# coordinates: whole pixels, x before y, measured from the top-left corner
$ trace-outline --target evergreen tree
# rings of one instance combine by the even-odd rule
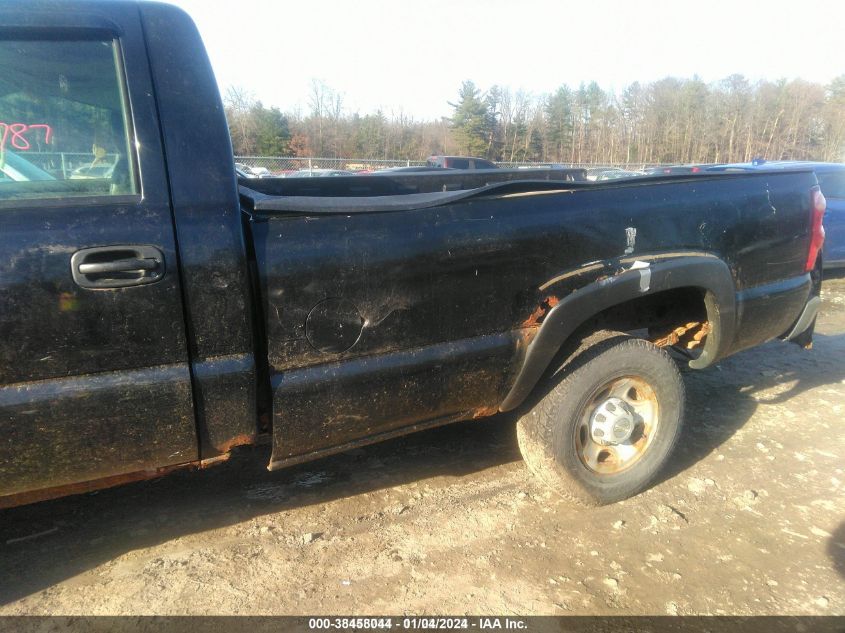
[[[472,156],[486,156],[487,150],[490,145],[491,119],[488,107],[474,83],[468,80],[463,82],[459,92],[459,99],[457,104],[449,103],[455,110],[451,120],[451,124],[455,139],[461,153]]]
[[[572,97],[570,89],[566,86],[562,86],[552,95],[548,98],[545,105],[546,125],[546,146],[548,154],[554,161],[559,162],[566,160],[571,150],[573,125],[572,116]]]
[[[290,151],[289,143],[291,138],[287,117],[276,107],[265,109],[259,101],[253,108],[251,113],[255,120],[255,133],[256,137],[255,150],[260,156],[274,156],[287,155]]]

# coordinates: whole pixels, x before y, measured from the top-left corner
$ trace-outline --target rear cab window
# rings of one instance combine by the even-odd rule
[[[114,39],[50,39],[38,40],[0,39],[0,124],[0,200],[127,195],[138,194],[137,170],[131,142],[131,128],[119,45]]]

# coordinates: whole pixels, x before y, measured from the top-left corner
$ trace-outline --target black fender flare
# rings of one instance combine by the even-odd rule
[[[727,355],[734,338],[736,322],[736,297],[733,277],[727,264],[716,256],[696,255],[649,263],[647,268],[631,268],[614,276],[593,282],[576,290],[564,298],[549,312],[526,351],[522,365],[507,395],[499,407],[499,411],[510,411],[519,406],[528,396],[542,377],[560,348],[578,327],[604,310],[636,298],[663,291],[691,287],[703,289],[707,317],[712,329],[707,337],[700,356],[688,364],[695,369],[706,367]]]

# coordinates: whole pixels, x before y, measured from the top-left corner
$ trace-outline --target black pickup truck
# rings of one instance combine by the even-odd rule
[[[0,393],[0,508],[223,462],[235,446],[272,441],[270,470],[445,423],[519,410],[518,439],[529,468],[559,492],[589,504],[619,500],[648,486],[675,446],[683,417],[684,393],[678,363],[701,369],[732,353],[780,336],[809,347],[819,303],[823,200],[811,170],[718,174],[660,175],[628,181],[588,182],[578,170],[482,170],[298,179],[237,179],[222,102],[201,40],[190,18],[177,8],[155,3],[26,0],[0,5]]]

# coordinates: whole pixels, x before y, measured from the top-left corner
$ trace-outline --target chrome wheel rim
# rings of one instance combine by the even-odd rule
[[[638,462],[647,451],[657,433],[659,422],[659,407],[654,389],[644,380],[635,376],[624,376],[607,381],[592,393],[582,411],[576,433],[576,449],[580,460],[587,469],[601,475],[612,475],[626,470]]]

